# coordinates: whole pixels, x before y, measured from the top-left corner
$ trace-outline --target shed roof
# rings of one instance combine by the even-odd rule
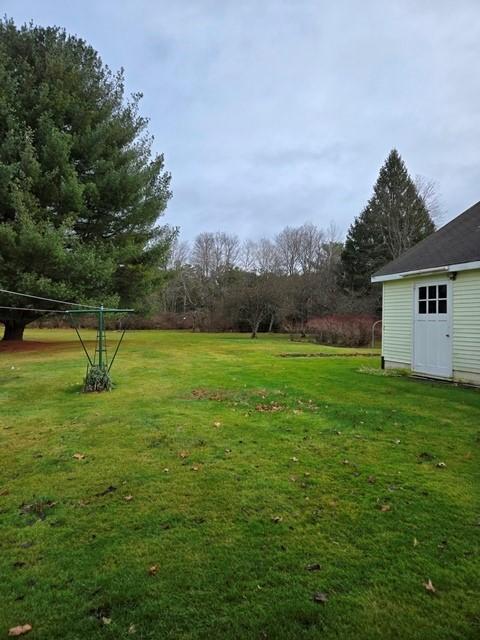
[[[384,276],[463,263],[480,261],[480,202],[478,202],[435,232],[377,271],[372,277]]]

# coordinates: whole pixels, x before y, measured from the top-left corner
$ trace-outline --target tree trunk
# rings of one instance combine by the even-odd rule
[[[275,313],[272,313],[270,320],[268,331],[268,333],[271,333],[273,329],[273,326],[275,318]]]
[[[4,320],[5,328],[3,338],[4,341],[19,341],[23,340],[23,335],[25,327],[27,323],[23,320],[14,319]]]

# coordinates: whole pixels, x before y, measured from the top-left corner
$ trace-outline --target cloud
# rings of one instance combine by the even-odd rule
[[[480,51],[480,6],[476,0],[457,0],[454,12],[448,0],[405,0],[401,2],[338,0],[267,0],[223,1],[211,0],[95,2],[87,0],[79,4],[26,0],[6,0],[5,12],[19,22],[31,18],[41,24],[61,24],[93,44],[112,68],[124,66],[129,90],[144,92],[142,111],[149,117],[157,151],[163,151],[173,178],[174,195],[165,220],[181,227],[183,237],[189,239],[202,230],[226,230],[245,236],[274,235],[282,226],[310,220],[324,227],[333,219],[344,232],[364,206],[383,160],[393,146],[400,150],[412,175],[421,174],[438,182],[448,220],[479,199],[480,167],[478,160],[480,77],[476,72]]]

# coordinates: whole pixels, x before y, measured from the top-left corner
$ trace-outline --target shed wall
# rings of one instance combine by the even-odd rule
[[[411,365],[412,341],[412,333],[413,297],[412,290],[413,284],[412,280],[394,280],[383,284],[383,316],[382,339],[382,354],[386,362],[407,365]]]
[[[454,372],[469,372],[480,374],[480,270],[459,272],[456,279],[453,283],[453,366]]]

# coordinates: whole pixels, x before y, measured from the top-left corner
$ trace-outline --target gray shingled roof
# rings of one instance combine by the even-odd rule
[[[480,261],[480,201],[438,230],[408,250],[398,258],[392,261],[376,272],[373,277],[388,275],[476,261]]]

